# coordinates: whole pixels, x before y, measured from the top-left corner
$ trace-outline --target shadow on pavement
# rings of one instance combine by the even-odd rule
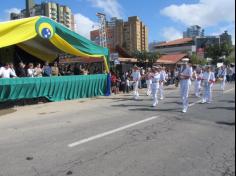
[[[131,105],[121,104],[119,105],[112,105],[112,107],[150,107],[152,106],[142,105]]]
[[[162,104],[173,104],[182,105],[182,103],[180,102],[165,102]]]
[[[223,125],[231,126],[235,126],[235,122],[226,122],[218,121],[220,122],[216,122],[216,124]]]
[[[232,103],[235,104],[235,101],[233,100],[221,100],[220,102]]]
[[[181,112],[179,108],[177,109],[161,109],[155,108],[149,109],[152,107],[148,108],[143,108],[129,109],[131,111],[142,111],[157,112]]]
[[[210,107],[207,109],[212,109],[212,110],[216,109],[229,110],[234,111],[235,109],[235,107]]]

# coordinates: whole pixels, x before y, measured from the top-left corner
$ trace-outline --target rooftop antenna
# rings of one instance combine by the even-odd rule
[[[100,46],[105,47],[107,47],[107,43],[106,30],[106,15],[102,13],[97,13],[96,15],[99,19],[100,26],[99,31],[100,42]]]

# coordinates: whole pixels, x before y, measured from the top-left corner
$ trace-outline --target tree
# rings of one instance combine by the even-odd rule
[[[206,47],[206,56],[212,58],[212,60],[213,58],[212,63],[215,64],[219,62],[222,62],[222,57],[229,57],[233,50],[233,47],[230,45],[226,43],[224,43],[220,45],[210,45]]]
[[[160,59],[160,53],[156,52],[154,53],[146,51],[134,51],[132,55],[132,57],[136,58],[137,59],[139,63],[143,64],[147,69],[147,65],[153,65],[158,59],[159,57]]]
[[[194,54],[190,57],[191,59],[191,63],[195,65],[204,65],[208,62],[204,59],[202,58],[200,58],[195,54]]]
[[[155,62],[156,64],[156,62],[160,57],[160,53],[156,52],[153,53],[149,52],[148,54],[148,58],[147,58],[150,65],[153,65]]]

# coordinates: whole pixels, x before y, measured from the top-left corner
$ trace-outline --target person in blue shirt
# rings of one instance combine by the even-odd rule
[[[48,62],[45,62],[45,65],[43,67],[43,76],[46,77],[51,77],[52,73],[52,71],[51,67],[50,67]]]

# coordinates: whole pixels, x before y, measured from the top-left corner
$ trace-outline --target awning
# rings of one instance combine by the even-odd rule
[[[158,60],[157,61],[158,64],[176,64],[181,61],[181,60],[187,56],[187,54],[181,53],[177,54],[174,54],[164,55]]]
[[[42,17],[36,16],[12,21],[4,22],[0,22],[0,48],[7,47],[7,46],[16,45],[32,55],[44,61],[53,62],[58,56],[60,54],[66,53],[90,59],[91,58],[100,58],[104,60],[106,71],[109,72],[109,66],[108,68],[109,58],[109,48],[104,48],[95,44],[91,41],[83,37],[64,26],[46,17]]]

